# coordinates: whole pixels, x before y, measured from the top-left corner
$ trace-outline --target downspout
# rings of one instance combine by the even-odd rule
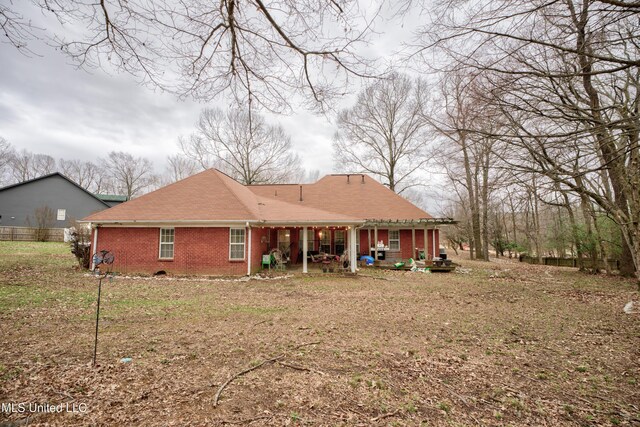
[[[91,265],[91,271],[95,271],[95,256],[97,252],[98,231],[98,225],[96,225],[94,235],[93,247],[93,251]]]
[[[248,244],[247,265],[247,275],[250,276],[251,274],[251,268],[252,248],[252,231],[251,227],[248,222],[247,224],[248,230]]]

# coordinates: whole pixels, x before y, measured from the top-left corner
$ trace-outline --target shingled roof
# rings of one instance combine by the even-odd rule
[[[253,185],[244,186],[218,170],[210,169],[104,211],[89,216],[84,220],[97,223],[118,222],[228,222],[273,223],[317,223],[356,224],[367,219],[380,218],[399,220],[413,220],[431,218],[427,213],[366,175],[329,175],[312,184]]]
[[[257,185],[247,186],[251,191],[261,196],[294,204],[303,205],[362,219],[379,219],[414,220],[432,218],[429,214],[395,193],[369,176],[360,174],[341,174],[339,175],[328,175],[313,184]],[[299,201],[302,192],[302,202]]]

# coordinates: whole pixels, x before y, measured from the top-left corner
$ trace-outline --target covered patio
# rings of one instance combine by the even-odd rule
[[[300,266],[303,273],[309,272],[310,266],[318,265],[319,270],[330,261],[334,263],[348,261],[349,271],[354,273],[358,256],[358,242],[357,227],[362,221],[354,221],[347,224],[326,223],[269,225],[260,227],[260,243],[263,255],[277,249],[288,259],[287,267]]]
[[[452,218],[423,218],[410,220],[369,219],[347,223],[281,224],[265,225],[259,228],[261,250],[263,255],[275,250],[280,251],[287,259],[286,265],[288,270],[295,269],[307,274],[312,269],[325,270],[329,268],[335,271],[348,271],[355,273],[358,259],[364,255],[369,255],[375,260],[390,261],[413,258],[430,260],[439,257],[439,226],[456,223]]]

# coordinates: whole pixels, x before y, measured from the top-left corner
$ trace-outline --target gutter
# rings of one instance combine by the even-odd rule
[[[142,227],[151,225],[155,226],[162,225],[181,225],[186,226],[190,225],[201,226],[205,226],[209,225],[213,226],[236,225],[241,224],[246,226],[248,224],[254,226],[283,226],[326,225],[330,226],[334,225],[352,225],[356,226],[366,223],[362,220],[323,220],[301,221],[274,221],[252,220],[103,220],[105,221],[95,220],[91,221],[87,220],[83,220],[78,223],[87,223],[99,225],[134,226]]]

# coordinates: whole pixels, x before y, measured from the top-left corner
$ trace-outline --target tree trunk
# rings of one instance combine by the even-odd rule
[[[472,238],[470,240],[470,259],[478,257],[481,252],[480,231],[480,215],[477,203],[477,192],[473,190],[475,189],[474,181],[477,181],[477,174],[476,176],[476,180],[473,179],[467,144],[467,138],[464,133],[460,133],[460,140],[463,156],[465,172],[465,180],[468,193],[471,213],[471,234]]]
[[[488,187],[489,185],[489,171],[490,149],[489,141],[485,140],[482,148],[483,152],[482,175],[482,238],[483,260],[489,261],[489,238],[488,215],[489,205],[488,207],[489,191]],[[498,251],[496,247],[496,254]]]

